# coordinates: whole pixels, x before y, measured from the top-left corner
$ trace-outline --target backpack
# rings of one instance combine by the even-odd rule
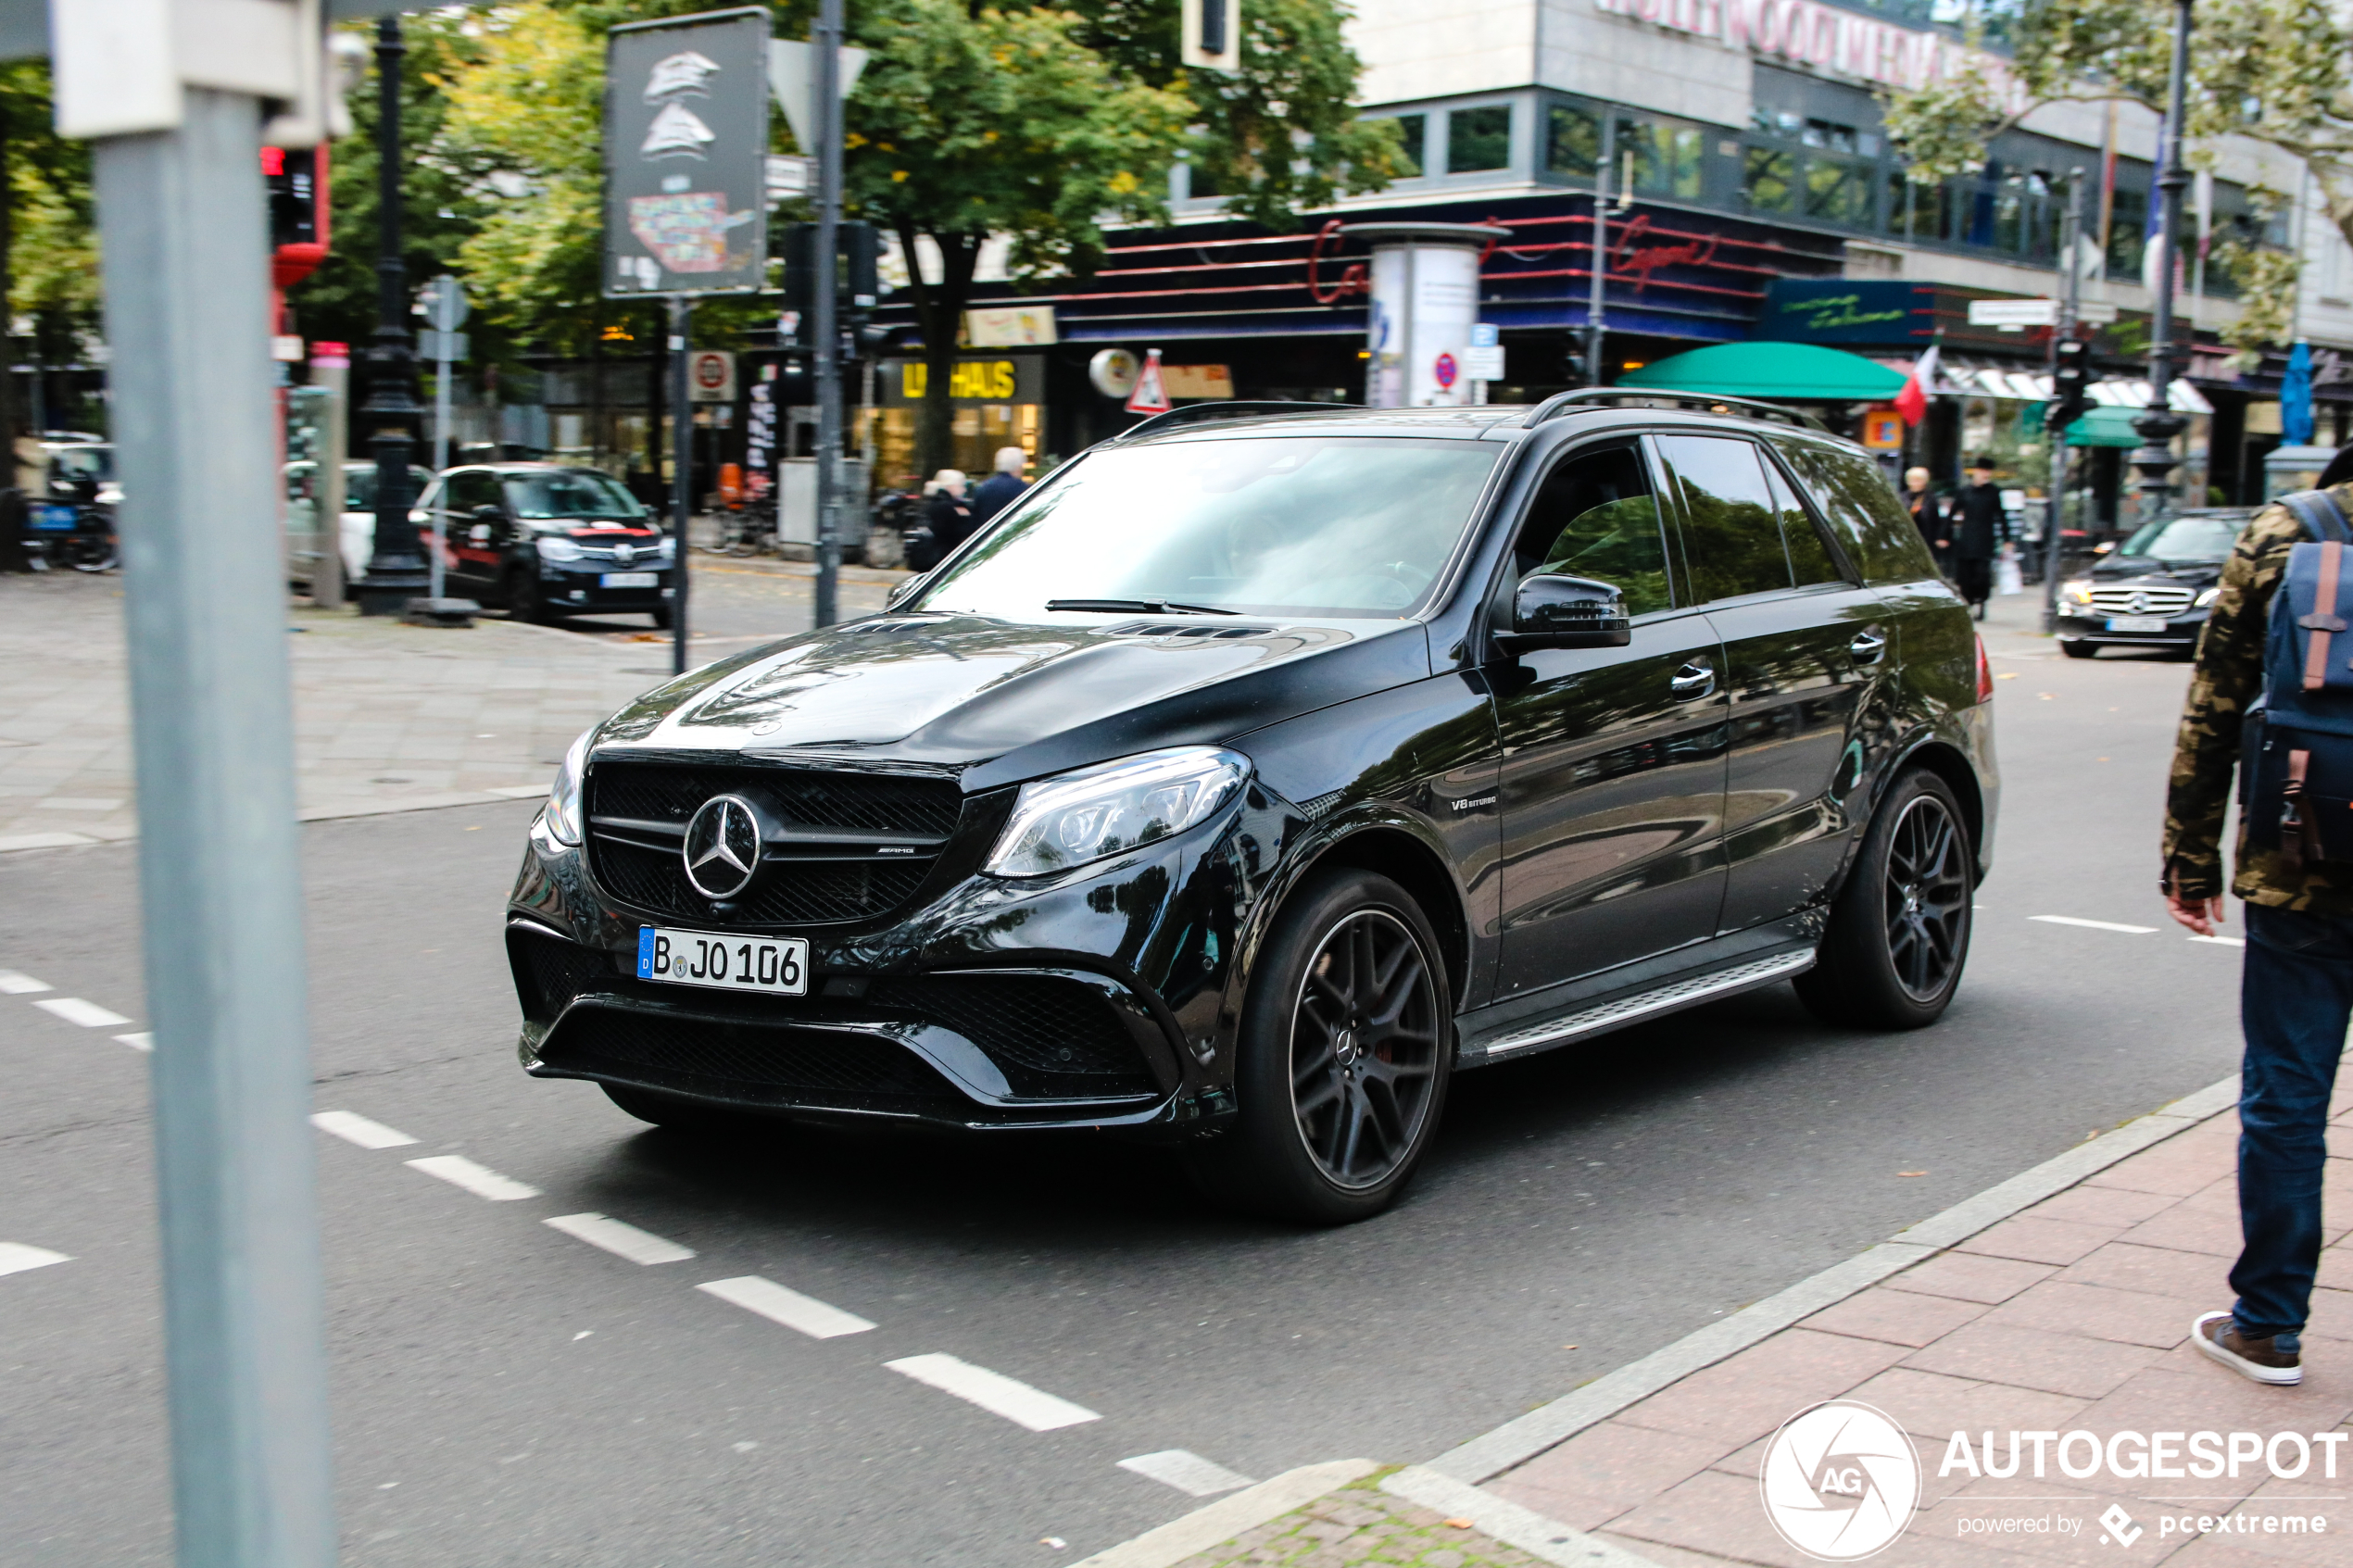
[[[2353,862],[2353,528],[2328,492],[2317,490],[2280,497],[2315,541],[2296,544],[2271,608],[2265,654],[2263,696],[2249,716],[2243,746],[2248,777],[2241,794],[2251,844],[2282,851],[2292,862],[2326,861]]]

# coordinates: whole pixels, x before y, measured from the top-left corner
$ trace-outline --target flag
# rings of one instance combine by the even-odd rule
[[[1894,406],[1908,425],[1918,426],[1924,420],[1929,396],[1932,394],[1941,354],[1941,343],[1933,344],[1916,364],[1906,383],[1894,399]]]

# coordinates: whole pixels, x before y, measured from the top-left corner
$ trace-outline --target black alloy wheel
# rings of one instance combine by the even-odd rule
[[[1287,901],[1260,953],[1238,1042],[1239,1125],[1192,1150],[1191,1168],[1205,1191],[1227,1205],[1314,1223],[1345,1223],[1380,1213],[1403,1193],[1431,1141],[1451,1074],[1453,1043],[1450,986],[1435,935],[1420,909],[1397,884],[1374,873],[1348,869],[1312,879]]]
[[[508,607],[510,619],[535,624],[549,624],[560,619],[547,599],[544,586],[537,573],[526,568],[519,568],[511,571],[509,578]]]
[[[1796,980],[1798,995],[1813,1012],[1830,1022],[1879,1030],[1924,1027],[1941,1016],[1957,987],[1970,940],[1975,854],[1957,801],[1944,780],[1921,768],[1900,776],[1881,804],[1831,910],[1815,967]]]
[[[673,628],[674,621],[674,613],[671,608],[661,608],[648,612],[653,627],[659,631],[668,631]]]

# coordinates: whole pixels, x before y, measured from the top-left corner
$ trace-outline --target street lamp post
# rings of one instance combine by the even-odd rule
[[[2161,198],[2158,262],[2150,342],[2148,380],[2151,390],[2146,410],[2133,422],[2144,444],[2130,459],[2140,471],[2141,523],[2171,514],[2176,487],[2171,476],[2179,464],[2171,444],[2187,427],[2188,420],[2171,408],[2170,390],[2178,358],[2174,343],[2175,261],[2182,225],[2183,194],[2191,178],[2182,157],[2188,48],[2194,0],[2176,0],[2159,172],[2157,182]]]
[[[367,431],[376,470],[375,529],[367,575],[355,586],[363,615],[400,614],[409,599],[426,595],[430,581],[417,530],[410,518],[409,469],[423,411],[418,396],[416,363],[407,324],[408,304],[400,231],[402,198],[400,129],[402,61],[406,49],[397,16],[384,16],[378,23],[379,117],[376,135],[379,168],[378,325],[366,354],[369,396],[358,411]]]

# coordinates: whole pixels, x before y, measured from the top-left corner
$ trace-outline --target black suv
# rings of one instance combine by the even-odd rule
[[[536,462],[459,466],[447,471],[420,497],[418,518],[431,549],[430,529],[437,521],[443,532],[447,591],[507,609],[517,619],[549,623],[571,614],[649,613],[657,629],[673,624],[673,545],[658,521],[617,480],[596,469]]]
[[[598,1081],[622,1108],[652,1123],[698,1126],[765,1115],[910,1121],[979,1129],[1096,1128],[1176,1140],[1205,1187],[1232,1202],[1322,1223],[1376,1213],[1403,1189],[1431,1138],[1451,1076],[1782,979],[1825,1017],[1876,1029],[1932,1022],[1959,982],[1995,809],[1989,680],[1970,623],[1886,482],[1861,450],[1773,412],[1599,393],[1524,408],[1403,410],[1209,404],[1157,418],[1061,468],[878,614],[723,659],[654,690],[574,743],[529,840],[507,926],[529,1073]]]
[[[2219,591],[2220,576],[2242,531],[2257,508],[2187,510],[2145,525],[2093,565],[2088,573],[2060,584],[2055,634],[2062,652],[2071,658],[2094,658],[2102,646],[2158,647],[2190,658]]]

